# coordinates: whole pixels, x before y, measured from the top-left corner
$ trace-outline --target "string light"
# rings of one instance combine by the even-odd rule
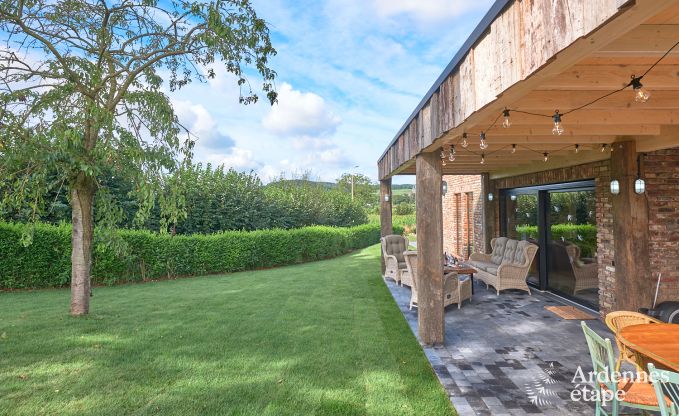
[[[558,110],[556,110],[554,115],[553,116],[554,123],[554,127],[551,132],[555,135],[561,135],[565,132],[564,131],[562,124],[561,115],[560,115]]]
[[[505,108],[505,109],[503,112],[504,119],[502,125],[503,128],[509,128],[511,125],[510,116],[510,112],[509,110]]]
[[[448,160],[451,162],[455,161],[456,158],[455,155],[456,154],[455,147],[453,144],[450,148],[449,153]]]
[[[607,93],[584,104],[561,113],[557,110],[551,115],[506,108],[502,111],[485,130],[480,133],[480,149],[484,150],[488,148],[488,144],[486,140],[486,132],[495,127],[501,117],[503,117],[502,127],[507,128],[511,127],[510,112],[517,112],[533,116],[542,117],[548,117],[552,119],[554,123],[552,134],[557,135],[563,135],[565,132],[562,122],[562,117],[576,111],[584,109],[602,100],[626,89],[632,87],[634,94],[634,100],[637,102],[647,102],[652,94],[644,88],[641,81],[649,72],[672,52],[679,44],[678,40],[668,51],[654,63],[640,76],[632,75],[629,83],[618,89]],[[467,149],[469,143],[467,133],[463,132],[460,144],[467,151],[474,154],[479,154]],[[454,160],[455,149],[453,145],[447,155],[449,160]],[[605,152],[609,145],[605,143],[601,145],[601,152]],[[511,144],[511,153],[514,154],[517,148],[517,144]],[[546,163],[549,156],[549,152],[543,152],[543,157]],[[480,164],[484,164],[486,154],[482,152]],[[579,152],[580,148],[580,144],[574,144],[575,153]],[[558,152],[568,149],[572,145],[568,145],[563,148],[556,151]],[[507,148],[506,146],[491,152],[491,154]],[[614,152],[614,146],[611,144],[609,148],[610,152]],[[540,154],[541,152],[534,150],[522,145],[533,152]],[[443,149],[441,159],[445,159],[446,155]]]
[[[634,94],[634,99],[636,102],[643,103],[647,102],[651,95],[643,86],[641,80],[644,76],[638,77],[632,74],[630,84],[632,86]]]
[[[480,135],[480,149],[485,150],[488,146],[488,144],[486,142],[486,136],[484,132],[481,132]]]

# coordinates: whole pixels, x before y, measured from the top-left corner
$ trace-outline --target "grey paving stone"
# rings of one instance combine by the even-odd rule
[[[423,349],[439,379],[448,392],[451,401],[460,415],[581,415],[594,413],[594,403],[574,402],[570,399],[570,393],[576,386],[571,382],[579,365],[585,373],[591,371],[591,361],[579,321],[562,320],[544,309],[546,305],[566,304],[560,299],[550,294],[533,291],[532,297],[520,291],[507,291],[498,296],[477,282],[472,303],[465,303],[459,311],[455,304],[447,308],[445,315],[446,336],[444,345]],[[387,281],[387,285],[413,331],[417,336],[417,310],[409,311],[410,289]],[[601,320],[590,320],[587,324],[604,337],[613,338]],[[547,397],[534,393],[538,387],[545,387]]]

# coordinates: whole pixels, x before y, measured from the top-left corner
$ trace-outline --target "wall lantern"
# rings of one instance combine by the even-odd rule
[[[385,194],[384,196],[384,200],[385,202],[389,202],[390,198],[389,194]]]
[[[488,193],[487,197],[489,202],[490,201],[492,202],[494,198],[494,196],[492,192],[490,193]]]
[[[640,166],[641,160],[641,156],[640,154],[637,158],[637,178],[634,183],[634,189],[636,194],[643,194],[645,191],[645,183],[644,179],[641,178]]]
[[[612,180],[610,183],[610,192],[615,195],[619,194],[620,192],[620,185],[618,180]]]
[[[517,200],[517,196],[515,195],[511,195],[510,198],[512,201],[516,201]]]
[[[448,185],[446,181],[442,181],[442,196],[445,196],[447,193],[448,189]]]

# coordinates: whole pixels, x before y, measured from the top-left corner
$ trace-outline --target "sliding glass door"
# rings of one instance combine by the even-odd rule
[[[501,235],[518,240],[526,240],[538,245],[539,249],[527,278],[529,284],[543,290],[549,290],[593,308],[598,308],[598,281],[595,203],[594,181],[583,181],[522,188],[506,189],[501,192]]]

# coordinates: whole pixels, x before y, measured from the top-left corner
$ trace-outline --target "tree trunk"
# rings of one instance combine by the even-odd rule
[[[95,187],[93,181],[81,174],[76,181],[71,191],[72,219],[72,257],[71,304],[70,309],[72,316],[85,315],[89,313],[90,290],[90,280],[92,257],[93,227],[93,202]]]

